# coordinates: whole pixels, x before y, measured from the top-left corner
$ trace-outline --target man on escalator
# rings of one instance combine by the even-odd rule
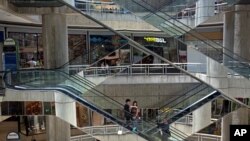
[[[130,102],[131,100],[130,99],[126,99],[126,101],[124,102],[126,102],[124,106],[124,115],[126,122],[126,124],[130,124],[131,118],[130,109],[130,105],[131,107]]]
[[[168,139],[171,135],[170,129],[169,128],[169,124],[167,119],[164,119],[163,122],[159,123],[157,123],[158,127],[159,129],[160,127],[160,133],[162,141],[168,141]]]

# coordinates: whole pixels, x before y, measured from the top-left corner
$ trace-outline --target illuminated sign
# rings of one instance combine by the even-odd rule
[[[10,38],[7,38],[4,42],[4,46],[15,46],[15,42],[14,39]]]
[[[144,37],[144,39],[148,42],[153,42],[162,43],[166,43],[165,39],[163,38],[149,37]]]
[[[19,141],[20,139],[20,137],[18,133],[14,132],[10,132],[7,136],[7,138],[6,136],[7,141],[11,141],[9,140],[14,141]]]

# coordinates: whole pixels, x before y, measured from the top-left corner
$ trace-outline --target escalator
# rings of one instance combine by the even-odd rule
[[[151,24],[157,27],[163,27],[167,29],[162,30],[166,32],[170,35],[174,36],[177,34],[178,36],[182,35],[198,26],[202,22],[212,17],[235,4],[241,0],[218,0],[220,1],[214,0],[209,1],[199,0],[178,0],[172,1],[174,0],[158,1],[157,3],[152,0],[130,0],[126,1],[118,0],[112,0],[116,3],[137,15],[142,19]],[[159,18],[155,18],[158,16],[165,20],[164,22]],[[172,30],[175,34],[171,33]],[[181,29],[183,30],[178,30],[178,28]]]
[[[202,58],[206,58],[207,56],[213,59],[219,63],[224,63],[225,68],[229,74],[239,74],[245,78],[249,78],[249,73],[250,68],[248,64],[249,60],[246,59],[234,53],[230,50],[213,41],[209,40],[193,29],[193,27],[190,27],[173,18],[169,13],[178,13],[176,11],[180,11],[183,7],[172,12],[173,8],[164,8],[164,6],[169,7],[174,7],[182,4],[184,5],[189,2],[189,6],[191,3],[195,4],[194,2],[186,1],[178,1],[168,3],[162,6],[164,10],[160,8],[155,7],[153,4],[143,0],[130,0],[126,1],[114,0],[116,2],[120,5],[124,7],[140,17],[142,19],[159,29],[172,36],[177,40],[187,44],[191,49],[197,50],[206,55],[205,57],[203,54]],[[185,39],[179,37],[184,34],[188,35],[194,39],[190,45]],[[239,2],[238,0],[224,0],[229,6],[235,4]],[[136,11],[136,9],[140,9],[142,11]],[[223,57],[228,59],[223,59]],[[166,9],[168,9],[167,11],[166,13]],[[178,25],[181,24],[182,26]],[[174,23],[179,23],[177,24]]]
[[[122,105],[116,102],[102,94],[101,94],[93,89],[89,89],[91,86],[86,85],[81,82],[80,77],[71,77],[67,74],[59,71],[45,70],[36,70],[34,71],[26,71],[8,72],[6,75],[6,83],[9,88],[16,89],[24,89],[28,90],[35,89],[46,89],[50,90],[55,89],[64,93],[70,97],[93,109],[104,115],[104,116],[109,118],[113,121],[121,125],[125,124],[121,117],[117,115],[111,115],[102,110],[106,105],[112,107],[120,109],[122,108]],[[147,49],[123,35],[114,31],[112,28],[107,27],[94,19],[85,15],[86,16],[94,21],[116,33],[125,39],[127,39],[129,44],[136,47],[139,50],[147,54],[151,54],[156,57],[163,61],[168,63],[174,67],[196,79],[199,81],[205,82],[197,78],[193,75],[189,73],[184,69],[180,68],[176,65],[155,53]],[[157,129],[154,129],[155,132],[147,132],[148,128],[156,125],[156,123],[148,122],[144,122],[145,125],[142,130],[138,130],[138,134],[146,139],[151,140],[155,140],[155,138],[159,138],[159,135],[153,133],[157,132]],[[176,138],[180,136],[177,131],[175,136],[171,135],[178,140],[184,140],[184,137]],[[92,92],[87,95],[81,95],[88,90]],[[211,94],[219,94],[219,91]],[[206,99],[206,100],[211,98],[212,100],[213,96]],[[75,10],[75,8],[69,5],[69,6]],[[133,130],[129,126],[128,129]],[[93,93],[95,94],[93,97]],[[201,106],[201,104],[198,105]],[[82,97],[79,96],[84,96]]]
[[[106,96],[100,92],[94,89],[90,89],[88,88],[92,86],[89,86],[83,83],[77,78],[72,77],[66,73],[56,70],[28,70],[26,71],[13,71],[5,73],[5,81],[6,87],[10,89],[23,90],[54,90],[58,91],[62,93],[85,106],[109,119],[115,123],[125,127],[131,131],[134,127],[129,125],[125,122],[120,114],[116,112],[109,113],[104,109],[118,109],[123,112],[123,105]],[[142,121],[142,126],[138,126],[137,131],[134,131],[134,133],[139,135],[147,140],[152,140],[152,141],[160,139],[160,134],[155,134],[159,131],[156,129],[150,134],[147,132],[149,128],[156,125],[154,122]],[[177,138],[172,140],[184,140],[176,133],[171,133]],[[91,93],[83,93],[88,89]]]
[[[167,120],[168,124],[172,124],[176,122],[187,115],[190,114],[199,108],[208,103],[212,103],[218,100],[228,102],[230,102],[233,107],[228,109],[228,106],[222,106],[216,109],[215,108],[213,104],[211,107],[212,114],[210,118],[211,119],[212,119],[214,115],[212,115],[218,111],[218,110],[222,112],[217,113],[215,121],[211,121],[210,125],[215,122],[220,120],[224,117],[231,113],[240,109],[243,108],[249,109],[249,107],[248,106],[226,96],[221,94],[221,93],[216,91],[207,85],[203,84],[200,84],[189,90],[184,94],[180,96],[171,99],[164,105],[159,108],[159,113],[156,119],[151,119],[151,121],[155,122],[160,123],[165,120]],[[171,125],[170,129],[171,132],[175,130]],[[148,132],[150,132],[150,130],[154,130],[157,126],[151,128]],[[179,129],[184,133],[183,129]]]

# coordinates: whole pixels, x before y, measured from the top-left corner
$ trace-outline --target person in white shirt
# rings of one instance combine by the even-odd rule
[[[34,67],[38,64],[37,63],[34,59],[33,57],[31,60],[26,63],[30,65],[30,67]]]

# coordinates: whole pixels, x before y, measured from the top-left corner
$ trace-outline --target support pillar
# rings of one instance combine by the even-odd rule
[[[230,139],[230,125],[248,125],[249,121],[248,123],[249,112],[248,108],[241,108],[229,114],[224,117],[223,116],[222,123],[222,136],[221,141],[229,141]]]
[[[50,14],[46,14],[42,16],[42,21],[43,25],[42,30],[42,34],[44,50],[44,67],[48,69],[56,68],[59,67],[68,62],[69,58],[68,57],[68,33],[66,19],[66,15],[62,14],[52,13]]]
[[[195,21],[195,25],[197,26],[207,20],[209,17],[214,16],[215,4],[215,0],[198,0],[200,1],[196,2]]]
[[[224,45],[223,54],[224,52],[223,57],[223,61],[224,65],[228,66],[229,64],[230,66],[230,61],[232,61],[233,60],[229,57],[235,57],[233,56],[234,48],[234,14],[235,16],[234,12],[233,12],[229,11],[231,12],[227,12],[224,14],[224,18],[223,21],[224,19],[223,40],[223,47]],[[232,65],[232,62],[231,63]]]
[[[230,114],[226,115],[226,116],[222,118],[221,131],[222,129],[221,134],[221,138],[222,136],[221,141],[229,141],[230,139],[230,125],[232,122],[232,114]]]
[[[232,117],[232,124],[235,125],[235,124],[240,125],[248,125],[248,121],[249,113],[248,108],[241,108],[233,112]]]
[[[58,118],[54,116],[46,116],[46,129],[47,139],[45,140],[50,141],[70,141],[70,124],[67,123],[59,118]]]
[[[44,67],[47,69],[51,69],[59,67],[68,62],[68,32],[66,20],[66,15],[57,13],[49,13],[51,14],[46,14],[42,15],[42,33],[44,52]],[[50,141],[69,141],[70,139],[70,124],[60,119],[55,116],[47,116],[46,119],[46,128],[47,140]]]
[[[193,112],[193,120],[192,133],[196,133],[205,127],[207,127],[211,122],[211,102],[208,103],[199,108]]]
[[[227,72],[221,64],[209,58],[207,58],[207,78],[210,84],[213,84],[213,86],[227,93],[228,89],[228,83]],[[211,124],[212,112],[211,102],[208,103],[204,105],[200,108],[193,112],[193,133],[195,133],[200,130],[206,127]],[[207,93],[204,93],[204,95],[207,95]]]
[[[234,41],[234,52],[242,57],[247,59],[250,60],[250,39],[249,41],[250,31],[249,33],[250,29],[250,5],[236,5],[235,8],[235,24]]]
[[[250,31],[249,23],[250,25],[250,5],[235,5],[235,10],[228,12],[225,13],[224,20],[224,47],[228,49],[233,50],[234,53],[240,56],[249,60],[250,58],[250,51],[249,44],[250,46],[250,41],[248,37],[250,36],[249,29]],[[222,137],[221,141],[228,141],[230,137],[230,133],[229,130],[230,124],[235,125],[244,125],[248,124],[249,111],[245,108],[241,108],[236,111],[222,118]],[[226,57],[224,57],[225,61],[223,62],[225,63],[228,61]]]

